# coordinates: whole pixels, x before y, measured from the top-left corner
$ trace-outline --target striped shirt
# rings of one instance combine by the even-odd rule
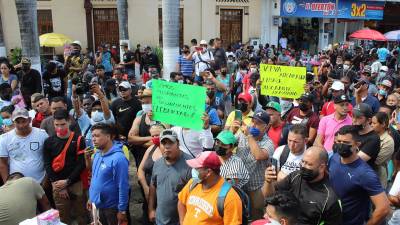
[[[220,170],[220,175],[227,180],[228,179],[238,179],[238,183],[234,183],[234,186],[241,188],[248,182],[249,178],[249,174],[242,160],[238,157],[234,155],[232,155],[227,161],[223,162],[221,167]]]
[[[192,76],[193,70],[193,64],[194,60],[188,60],[182,55],[181,54],[178,58],[178,63],[180,67],[180,71],[183,75],[187,77]]]
[[[237,157],[241,158],[247,169],[250,176],[248,183],[243,187],[247,191],[252,191],[259,190],[263,185],[265,180],[265,176],[264,174],[267,166],[268,160],[256,160],[251,152],[248,142],[248,137],[242,133],[238,133],[238,138]],[[274,152],[274,145],[266,133],[261,140],[257,141],[259,147],[261,151],[266,151],[271,158]]]

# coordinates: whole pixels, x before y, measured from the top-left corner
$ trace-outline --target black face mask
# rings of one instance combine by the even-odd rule
[[[4,94],[0,94],[2,95],[0,96],[2,100],[4,100],[11,101],[12,95],[9,93],[2,93]]]
[[[248,104],[246,103],[238,103],[238,108],[242,113],[246,112],[248,108]]]
[[[302,179],[303,179],[309,182],[315,179],[319,174],[319,173],[320,172],[316,171],[303,167],[301,167],[300,172]]]
[[[309,110],[309,106],[305,103],[300,103],[299,105],[299,109],[304,112],[304,111],[308,111]]]
[[[358,132],[362,130],[363,130],[363,125],[353,125],[353,126]]]
[[[213,99],[215,95],[215,91],[209,90],[211,91],[208,91],[206,92],[207,96],[211,99]]]
[[[224,77],[227,73],[226,71],[221,71],[221,73]]]
[[[214,148],[215,151],[217,155],[222,156],[226,156],[226,154],[228,150],[227,148],[224,148],[220,146],[216,145]]]
[[[350,145],[342,143],[335,143],[334,150],[335,151],[341,156],[341,157],[346,158],[350,157],[352,154],[352,145]]]
[[[30,65],[22,65],[22,70],[26,72],[30,70]]]

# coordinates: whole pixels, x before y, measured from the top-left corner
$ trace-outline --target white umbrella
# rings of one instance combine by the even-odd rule
[[[396,31],[391,31],[384,34],[384,35],[388,40],[389,41],[400,41],[400,30],[394,30]]]

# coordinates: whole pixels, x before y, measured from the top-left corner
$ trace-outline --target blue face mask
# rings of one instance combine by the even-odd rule
[[[91,115],[91,121],[92,125],[102,122],[105,122],[104,116],[103,112],[95,111],[93,111]]]
[[[13,123],[13,121],[11,119],[7,118],[8,119],[3,119],[3,125],[7,126],[11,126]]]
[[[201,179],[199,177],[199,173],[197,169],[192,168],[192,172],[191,170],[193,182],[200,183],[201,183]]]
[[[259,136],[261,132],[258,128],[254,127],[250,127],[249,132],[253,137],[258,137]]]
[[[388,93],[387,92],[387,91],[383,89],[379,89],[378,94],[382,96],[385,96],[386,97]]]

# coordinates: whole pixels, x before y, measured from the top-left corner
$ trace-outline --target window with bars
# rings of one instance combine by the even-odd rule
[[[184,28],[183,19],[183,8],[180,8],[179,11],[179,46],[180,48],[183,47],[183,32]],[[162,8],[159,8],[158,11],[158,16],[159,34],[159,45],[162,46],[163,39],[163,35],[162,18]]]
[[[38,33],[39,35],[47,33],[52,33],[53,31],[53,27],[52,14],[51,10],[37,10],[37,15]],[[50,47],[41,47],[40,49],[41,55],[52,55],[54,51],[54,48]]]

